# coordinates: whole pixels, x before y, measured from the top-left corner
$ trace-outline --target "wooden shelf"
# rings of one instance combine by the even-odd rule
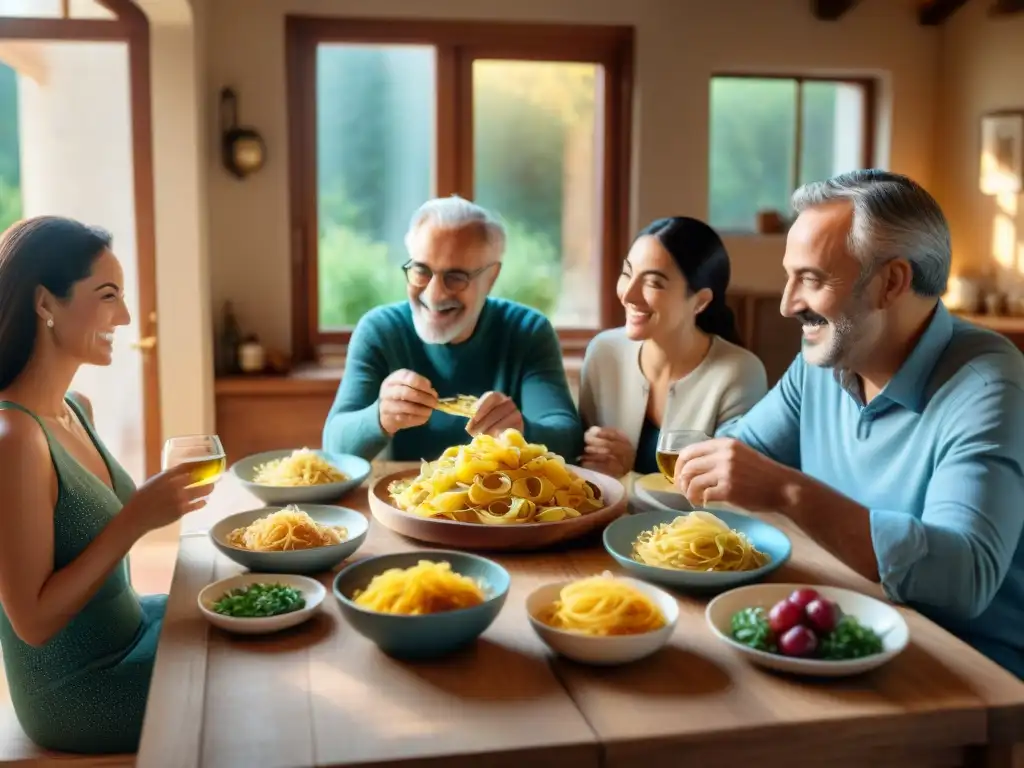
[[[235,396],[258,395],[264,396],[285,395],[314,395],[327,393],[334,394],[339,386],[343,368],[325,368],[314,365],[302,368],[298,368],[286,375],[241,375],[216,378],[215,383],[215,396]]]

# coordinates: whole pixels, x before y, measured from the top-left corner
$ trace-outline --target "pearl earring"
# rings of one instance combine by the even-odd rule
[[[46,322],[47,327],[49,328],[53,328],[54,326],[54,322],[52,318],[48,318]]]

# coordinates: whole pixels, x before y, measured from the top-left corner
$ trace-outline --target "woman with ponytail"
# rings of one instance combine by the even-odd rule
[[[639,233],[623,263],[616,292],[626,311],[626,326],[599,333],[588,347],[581,374],[580,410],[586,433],[582,465],[620,478],[632,470],[642,474],[657,472],[656,448],[661,429],[693,429],[713,436],[720,427],[742,415],[767,393],[766,369],[756,356],[742,347],[733,314],[724,300],[730,277],[729,255],[717,233],[705,223],[687,216],[657,219]]]

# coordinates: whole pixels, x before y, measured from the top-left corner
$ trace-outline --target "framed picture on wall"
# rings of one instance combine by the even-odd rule
[[[1024,188],[1024,110],[993,113],[983,116],[981,126],[981,138],[980,189],[982,193],[988,195],[1011,194],[1020,194]]]

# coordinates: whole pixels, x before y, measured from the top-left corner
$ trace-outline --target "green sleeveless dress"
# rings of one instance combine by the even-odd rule
[[[29,738],[43,748],[78,753],[132,753],[137,751],[159,634],[166,605],[166,595],[139,597],[130,583],[127,555],[77,616],[42,647],[32,647],[18,638],[4,610],[0,606],[0,642],[10,693],[18,719]],[[110,472],[114,490],[88,470],[53,437],[39,418],[16,403],[0,402],[0,409],[16,409],[29,414],[39,423],[46,435],[58,481],[58,496],[54,511],[54,571],[63,568],[81,553],[120,509],[136,488],[130,477],[108,452],[78,403],[70,396],[66,399],[85,427]]]

